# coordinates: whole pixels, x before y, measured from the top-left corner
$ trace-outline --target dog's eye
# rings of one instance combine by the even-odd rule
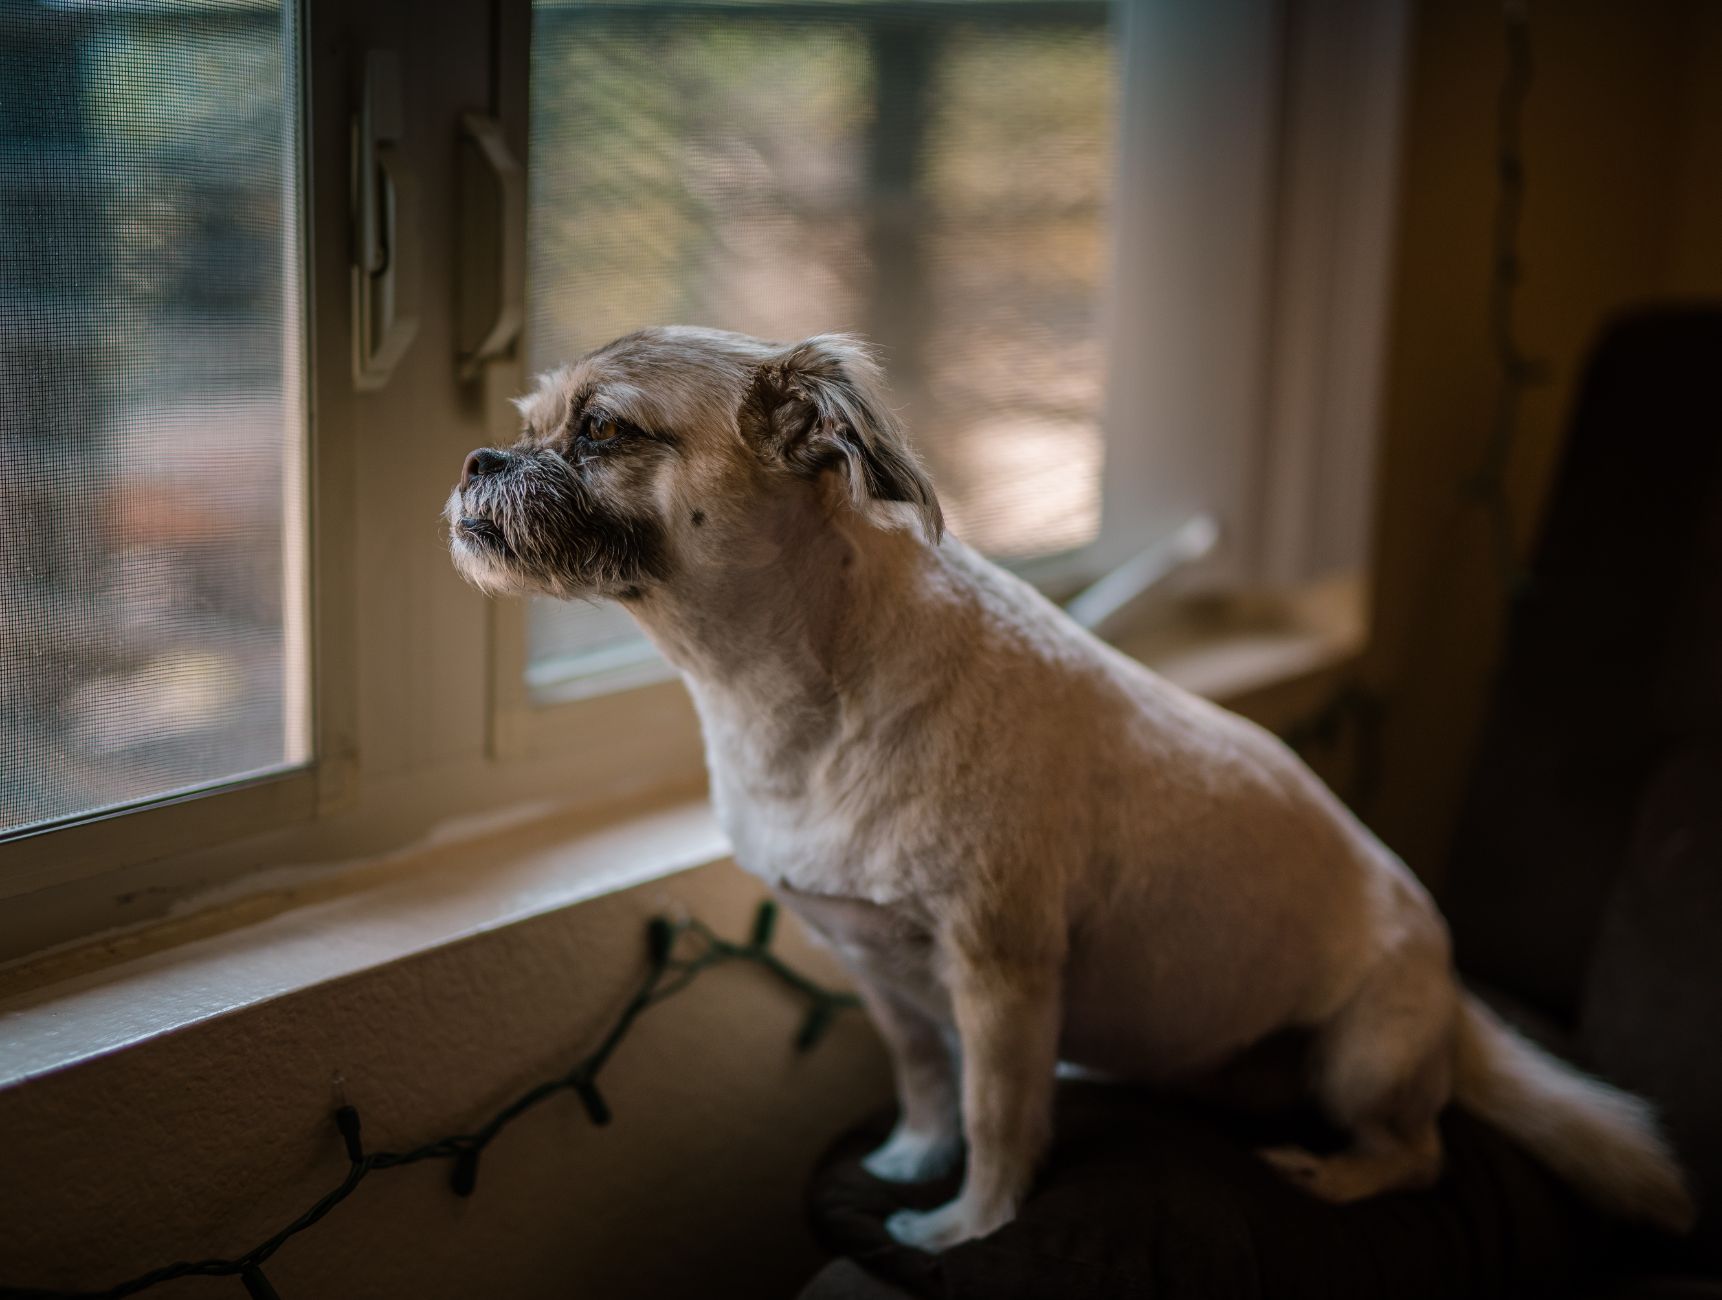
[[[584,433],[587,440],[593,442],[607,441],[615,437],[621,430],[619,423],[607,417],[597,416],[588,420]]]

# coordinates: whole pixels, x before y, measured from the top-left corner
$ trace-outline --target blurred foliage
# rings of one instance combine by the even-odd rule
[[[0,829],[145,799],[290,763],[287,710],[288,614],[304,594],[286,590],[283,518],[302,498],[303,428],[296,382],[299,308],[293,6],[247,0],[66,4],[15,2],[0,36],[0,440],[9,468],[0,492],[0,714],[9,749],[0,786]]]

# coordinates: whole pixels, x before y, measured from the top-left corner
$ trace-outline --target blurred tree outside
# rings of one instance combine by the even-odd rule
[[[68,6],[33,0],[0,0],[0,438],[9,471],[0,485],[0,724],[6,739],[0,778],[0,829],[42,822],[282,766],[296,760],[286,684],[286,513],[297,499],[302,456],[292,15],[260,0],[172,0]]]

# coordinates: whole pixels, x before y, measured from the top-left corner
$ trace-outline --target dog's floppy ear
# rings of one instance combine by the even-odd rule
[[[760,365],[740,413],[741,430],[764,456],[812,477],[833,467],[846,473],[852,498],[858,506],[872,499],[912,505],[929,540],[936,544],[943,533],[943,517],[932,483],[919,464],[897,420],[883,399],[883,376],[865,344],[849,335],[822,334],[795,345]]]

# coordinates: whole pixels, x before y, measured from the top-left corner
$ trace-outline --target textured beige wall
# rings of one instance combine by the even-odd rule
[[[1494,113],[1504,54],[1499,0],[1426,0],[1418,5],[1403,149],[1401,208],[1384,411],[1376,541],[1375,640],[1367,671],[1386,702],[1384,756],[1369,820],[1426,878],[1440,875],[1498,646],[1500,602],[1487,518],[1463,500],[1462,486],[1483,460],[1497,375],[1487,333],[1491,223],[1495,200]],[[1520,547],[1532,536],[1588,349],[1605,320],[1618,312],[1658,299],[1722,294],[1722,7],[1704,0],[1563,0],[1531,6],[1534,78],[1525,118],[1527,177],[1518,332],[1527,351],[1550,362],[1553,381],[1529,394],[1508,478]]]
[[[342,1075],[371,1147],[403,1148],[481,1120],[505,1099],[585,1055],[643,973],[643,922],[659,910],[685,908],[727,935],[745,936],[760,886],[727,863],[655,882],[250,1009],[0,1093],[0,1283],[102,1285],[173,1258],[239,1252],[294,1215],[345,1171],[331,1117],[334,1075]],[[449,1193],[447,1163],[376,1174],[334,1216],[285,1248],[267,1272],[285,1300],[415,1297],[789,1296],[818,1261],[803,1224],[800,1193],[814,1158],[839,1128],[889,1096],[888,1070],[870,1029],[858,1013],[844,1013],[822,1044],[804,1057],[790,1047],[804,1004],[760,971],[738,965],[715,971],[643,1018],[600,1079],[615,1121],[594,1129],[572,1096],[556,1097],[509,1129],[482,1157],[476,1195],[463,1201]],[[790,917],[780,921],[777,949],[805,969],[837,978],[824,953],[809,949]],[[152,1294],[189,1297],[244,1294],[237,1283],[191,1279]]]

